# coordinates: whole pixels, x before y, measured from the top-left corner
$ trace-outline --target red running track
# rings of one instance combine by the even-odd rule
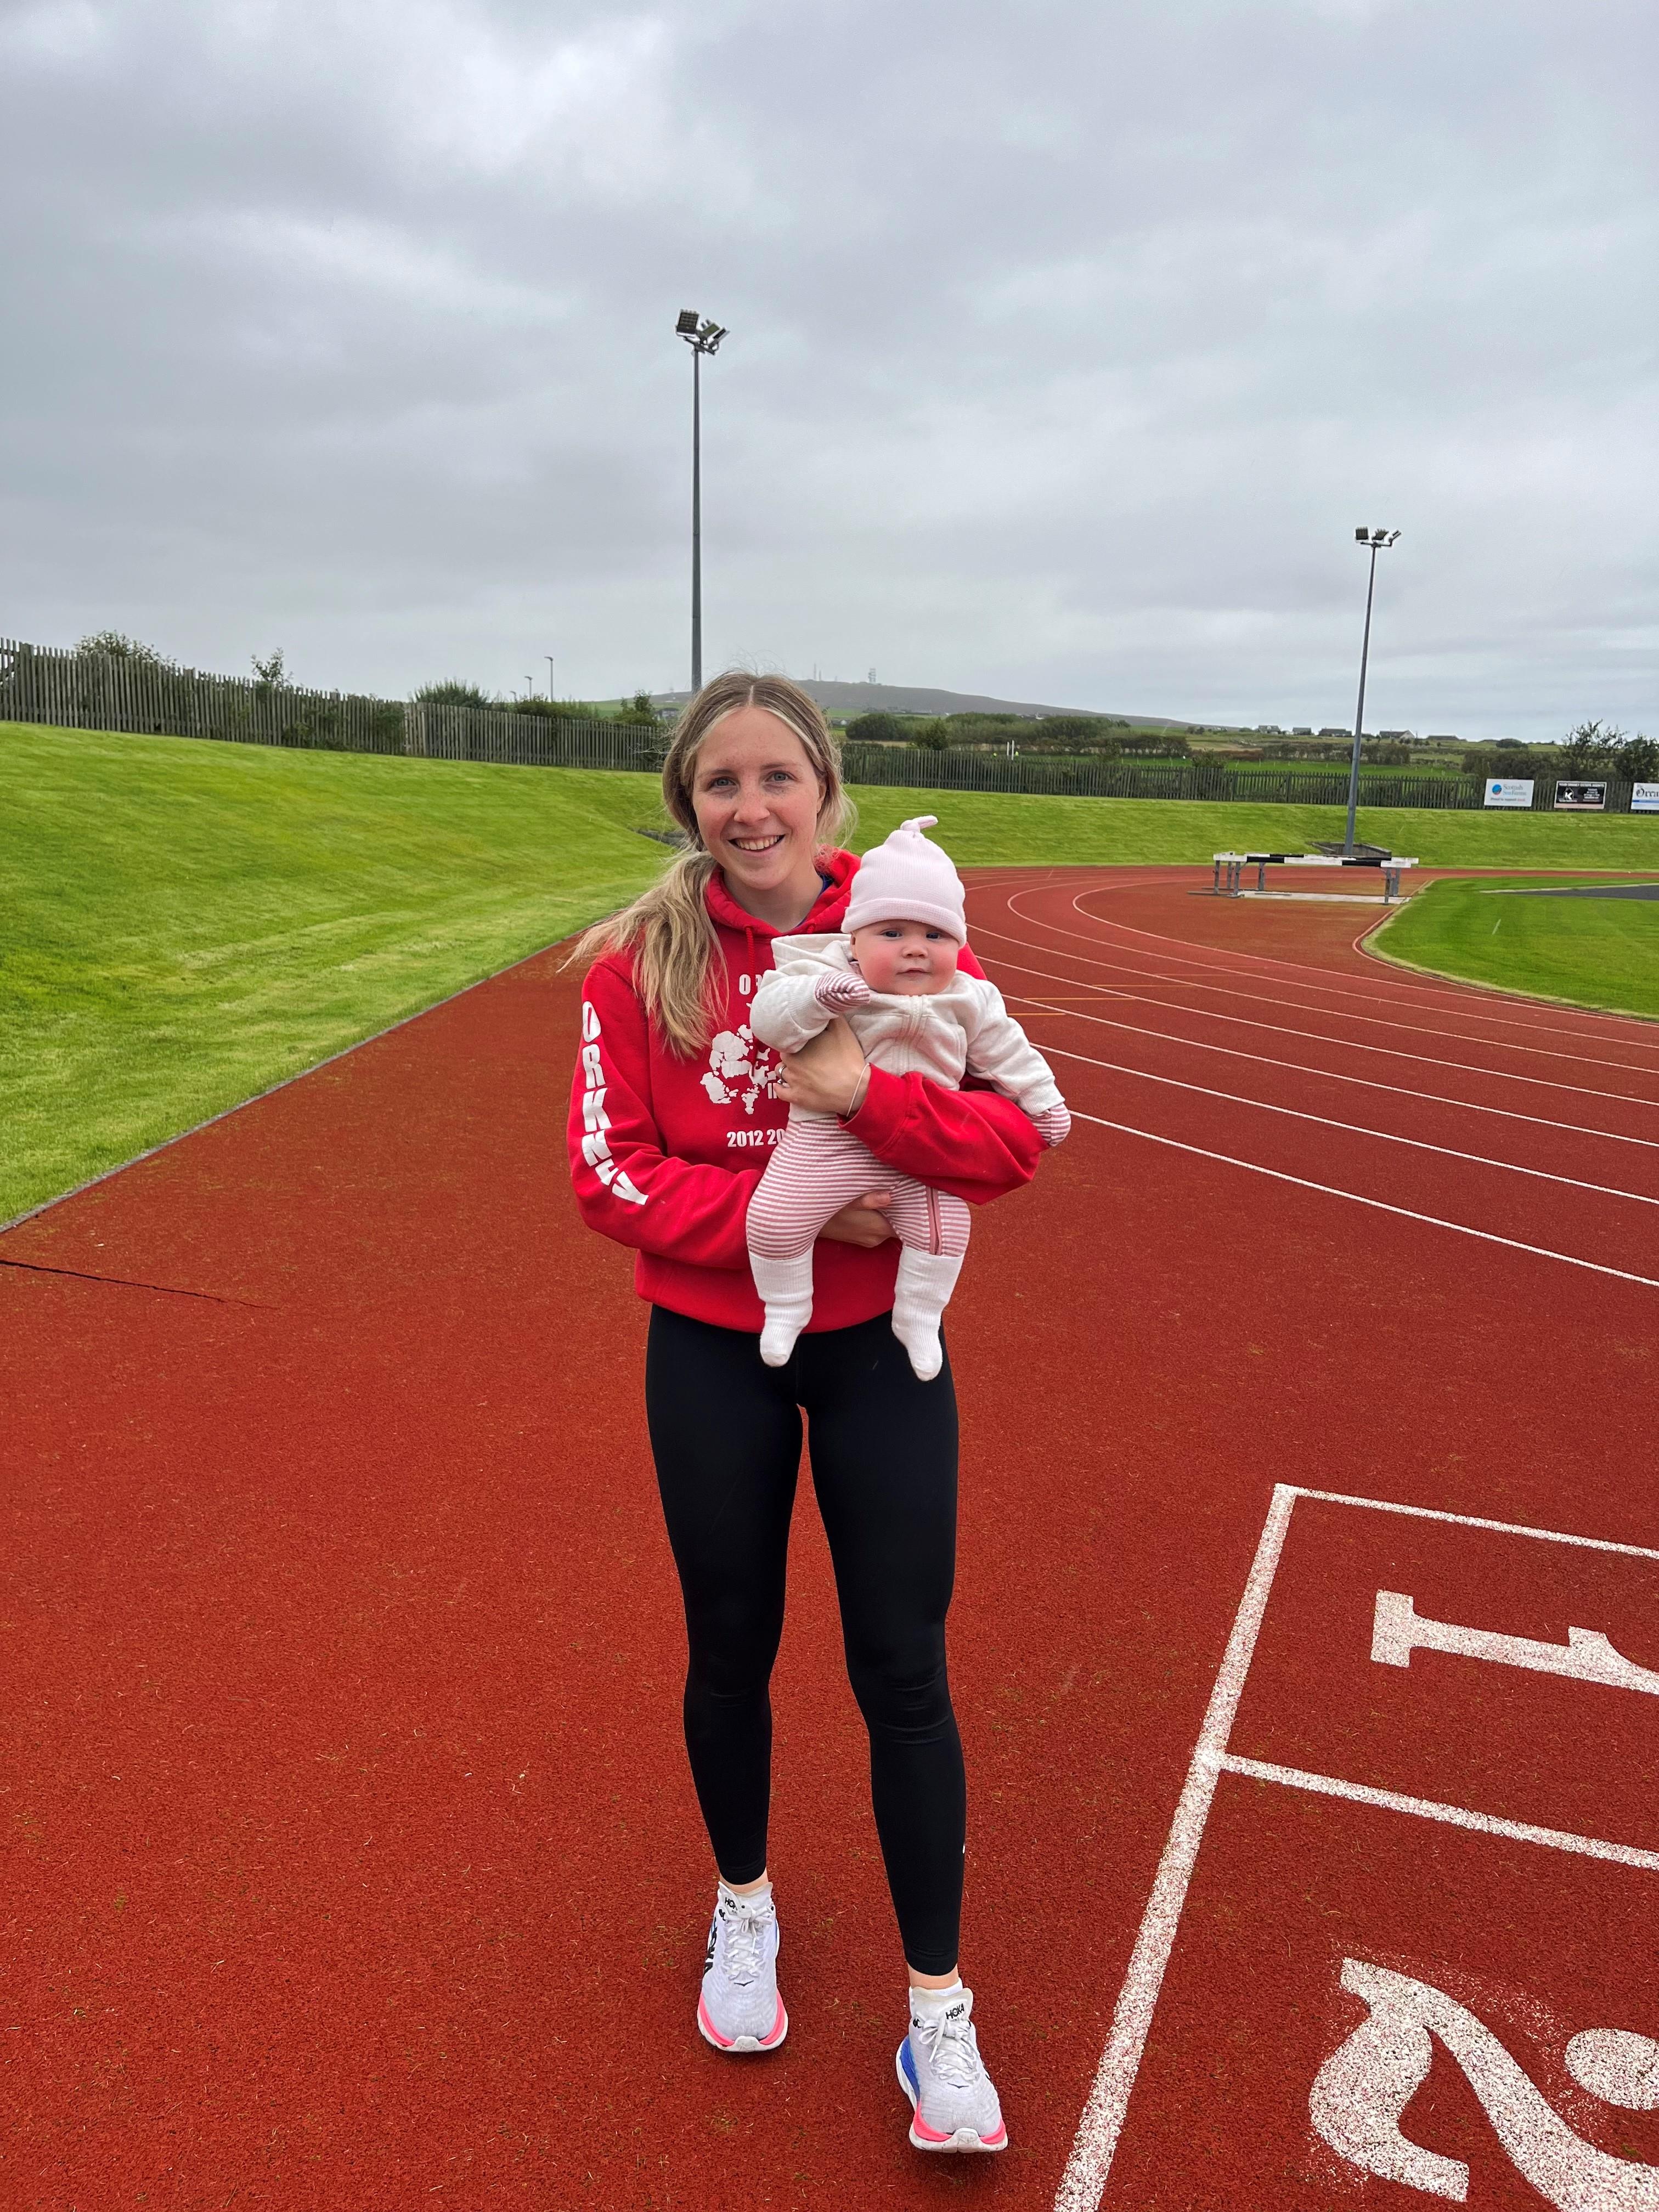
[[[1506,1660],[1596,1630],[1635,1670],[1659,1668],[1658,1532],[1650,1435],[1659,1336],[1659,1029],[1434,984],[1356,951],[1357,908],[1213,901],[1194,871],[981,872],[970,890],[975,944],[1060,1073],[1080,1121],[1032,1189],[982,1214],[951,1322],[965,1431],[962,1559],[951,1656],[972,1793],[965,1959],[1013,2138],[1000,2160],[921,2161],[890,2071],[902,2000],[822,1534],[804,1498],[780,1677],[775,1846],[792,2037],[776,2058],[742,2066],[708,2051],[691,2027],[708,1899],[703,1846],[677,1735],[682,1637],[638,1402],[643,1324],[625,1256],[577,1226],[559,1149],[575,987],[543,955],[23,1224],[0,1241],[6,1393],[7,1959],[0,2021],[9,2129],[3,2197],[20,2208],[838,2207],[976,2198],[1009,2207],[1297,2208],[1435,2202],[1410,2182],[1376,2179],[1312,2128],[1310,2094],[1370,2002],[1341,1987],[1346,1960],[1462,2008],[1566,2131],[1566,2168],[1589,2154],[1604,2191],[1659,2163],[1659,2113],[1591,2094],[1565,2055],[1583,2029],[1654,2037],[1659,1696]],[[1438,2036],[1405,2136],[1468,2167],[1468,2203],[1535,2208],[1540,2121],[1494,2123],[1498,2093]],[[1497,1645],[1371,1660],[1376,1592]],[[1288,1495],[1279,1485],[1551,1531],[1548,1540]]]

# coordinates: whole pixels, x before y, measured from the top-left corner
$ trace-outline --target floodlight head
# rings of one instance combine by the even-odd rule
[[[678,334],[687,337],[696,336],[698,329],[699,317],[696,310],[684,310],[679,313],[675,327]]]
[[[1401,534],[1400,531],[1396,529],[1389,533],[1384,542],[1389,545],[1392,545],[1398,538]]]

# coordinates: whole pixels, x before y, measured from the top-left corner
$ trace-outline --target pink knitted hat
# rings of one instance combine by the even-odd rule
[[[915,921],[944,931],[962,945],[966,939],[963,887],[946,852],[921,833],[937,823],[937,817],[923,817],[908,820],[863,857],[854,878],[842,927],[848,933],[868,925],[890,921]]]

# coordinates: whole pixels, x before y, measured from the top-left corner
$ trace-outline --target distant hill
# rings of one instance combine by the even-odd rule
[[[960,713],[985,713],[1032,719],[1063,714],[1112,714],[1139,727],[1177,728],[1189,726],[1165,717],[1108,710],[1019,702],[980,695],[965,695],[934,688],[796,678],[803,689],[832,715],[848,715],[878,710],[900,714],[945,715]],[[657,706],[677,708],[685,704],[691,694],[684,690],[653,694]]]

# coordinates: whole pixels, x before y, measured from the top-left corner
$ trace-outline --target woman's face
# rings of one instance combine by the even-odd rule
[[[813,860],[823,787],[799,738],[785,724],[761,708],[750,704],[735,710],[714,726],[698,750],[692,771],[692,804],[702,843],[721,868],[734,898],[760,914],[767,902],[797,897],[810,905],[819,887]]]

